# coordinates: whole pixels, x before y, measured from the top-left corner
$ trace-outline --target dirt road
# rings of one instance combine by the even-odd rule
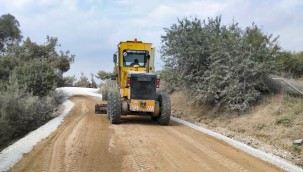
[[[245,153],[234,148],[221,141],[177,123],[171,122],[169,126],[160,126],[155,122],[151,121],[149,117],[126,116],[120,125],[111,125],[108,120],[105,114],[96,115],[94,112],[94,103],[99,100],[97,98],[82,96],[75,96],[70,99],[76,104],[73,109],[55,132],[35,146],[32,151],[24,156],[11,170],[12,171],[99,171],[204,171],[282,171],[282,170],[270,164]]]

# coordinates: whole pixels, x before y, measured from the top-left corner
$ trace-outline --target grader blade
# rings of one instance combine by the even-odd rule
[[[96,104],[95,107],[95,113],[98,114],[106,114],[107,112],[107,104]]]

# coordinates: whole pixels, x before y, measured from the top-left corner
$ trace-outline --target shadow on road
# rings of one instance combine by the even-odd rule
[[[126,116],[123,116],[121,119],[121,124],[119,125],[132,124],[153,125],[159,125],[157,121],[153,121],[150,116],[139,116],[130,115]],[[167,126],[179,126],[183,124],[181,124],[177,123],[173,121],[170,121],[169,125]]]
[[[158,125],[160,126],[157,121],[153,121],[149,115],[140,115],[132,114],[134,115],[121,116],[121,124],[119,125],[132,124],[137,124],[142,125],[140,124],[147,125]],[[168,126],[181,126],[182,124],[175,122],[171,120]],[[103,113],[99,113],[101,114],[97,114],[95,115],[100,115],[105,117],[106,118],[107,118],[107,114]]]

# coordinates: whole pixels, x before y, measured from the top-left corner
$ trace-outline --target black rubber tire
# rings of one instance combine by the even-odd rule
[[[121,118],[121,102],[120,93],[116,91],[114,92],[112,92],[111,95],[110,99],[111,105],[111,123],[114,124],[120,124]]]
[[[102,90],[102,99],[103,101],[107,101],[108,99],[108,92],[109,94],[108,90]]]
[[[112,93],[110,92],[108,92],[107,97],[108,98],[107,103],[107,116],[110,121],[111,121],[111,116],[112,108],[111,103],[112,99],[111,96],[112,98]]]
[[[171,112],[171,101],[169,95],[165,93],[160,93],[158,96],[158,100],[160,104],[160,117],[158,119],[158,123],[161,125],[168,125],[170,120]]]

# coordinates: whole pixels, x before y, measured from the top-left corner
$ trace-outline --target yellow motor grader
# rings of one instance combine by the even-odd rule
[[[140,115],[144,114],[150,115],[152,120],[158,121],[159,124],[164,125],[168,125],[171,114],[171,104],[169,96],[164,93],[156,92],[160,85],[160,76],[153,73],[154,69],[155,51],[151,43],[144,43],[135,39],[132,41],[120,42],[118,45],[118,51],[113,55],[114,69],[114,74],[111,78],[111,81],[107,81],[107,89],[102,91],[102,100],[108,103],[98,104],[95,105],[96,114],[106,110],[108,117],[112,124],[119,124],[121,121],[121,115],[125,115],[136,114]]]

